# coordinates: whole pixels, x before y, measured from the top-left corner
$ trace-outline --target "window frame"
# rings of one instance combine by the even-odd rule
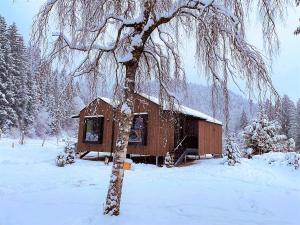
[[[103,144],[104,128],[104,116],[102,115],[97,115],[93,116],[85,116],[84,119],[83,136],[83,143],[88,144]],[[86,140],[87,122],[88,119],[92,119],[94,122],[96,119],[99,124],[99,131],[98,135],[99,135],[98,141],[88,141]]]
[[[134,113],[133,122],[132,120],[132,125],[129,136],[128,145],[133,146],[147,146],[148,144],[148,125],[149,117],[148,113],[144,112],[140,112],[142,113]],[[131,142],[130,139],[130,135],[134,126],[135,121],[138,116],[140,116],[145,120],[143,121],[144,125],[143,131],[144,131],[143,137],[143,141],[141,142]]]

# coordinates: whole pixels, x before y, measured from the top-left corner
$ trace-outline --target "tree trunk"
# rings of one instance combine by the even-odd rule
[[[120,106],[121,111],[119,120],[118,121],[118,132],[116,144],[116,148],[114,153],[112,169],[112,173],[110,179],[110,183],[108,191],[106,200],[106,204],[104,208],[104,214],[115,215],[115,216],[119,215],[120,211],[120,205],[122,190],[124,171],[123,167],[126,156],[128,144],[129,136],[131,128],[133,117],[133,103],[135,80],[135,75],[137,67],[137,63],[127,63],[126,66],[126,77],[124,93],[124,98]]]

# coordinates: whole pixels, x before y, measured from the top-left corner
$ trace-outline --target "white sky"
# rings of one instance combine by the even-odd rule
[[[300,96],[300,36],[294,36],[293,32],[298,23],[300,15],[300,9],[296,10],[289,10],[287,21],[279,26],[279,35],[281,42],[281,47],[279,55],[273,62],[273,71],[272,76],[273,82],[280,94],[288,94],[295,102]],[[0,0],[0,15],[4,16],[9,24],[15,21],[20,32],[24,37],[27,42],[30,35],[32,20],[34,16],[38,11],[40,6],[46,0]],[[193,55],[189,55],[188,45],[184,62],[186,67],[187,75],[189,80],[195,83],[203,83],[204,79],[197,75],[197,72]],[[249,31],[248,39],[256,46],[261,49],[262,44],[261,37],[259,34],[260,31],[255,24],[255,22],[252,22]],[[233,88],[237,93],[237,89],[233,87]]]

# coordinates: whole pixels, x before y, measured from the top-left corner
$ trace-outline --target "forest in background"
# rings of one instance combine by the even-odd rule
[[[15,136],[24,131],[27,136],[37,137],[42,137],[50,135],[58,135],[63,131],[72,130],[74,124],[70,119],[70,113],[76,110],[76,91],[74,85],[64,72],[58,72],[52,69],[49,63],[43,60],[39,49],[25,44],[22,36],[19,32],[16,24],[8,25],[3,17],[0,16],[0,128],[2,133]]]

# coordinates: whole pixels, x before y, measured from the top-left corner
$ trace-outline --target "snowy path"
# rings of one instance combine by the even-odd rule
[[[106,166],[101,162],[79,160],[73,165],[63,168],[59,168],[54,165],[54,157],[63,149],[54,142],[46,142],[46,146],[41,147],[41,141],[30,140],[25,146],[16,145],[15,148],[11,148],[11,140],[0,140],[0,225],[115,225],[119,224],[126,225],[132,224],[145,225],[167,224],[178,225],[271,225],[300,225],[300,171],[295,171],[289,166],[273,166],[260,159],[250,160],[244,160],[242,164],[236,167],[229,167],[220,164],[220,160],[205,160],[199,161],[193,166],[169,169],[156,167],[151,165],[135,165],[135,171],[126,171],[122,203],[121,216],[117,217],[102,216],[102,207],[105,197],[111,168]]]

